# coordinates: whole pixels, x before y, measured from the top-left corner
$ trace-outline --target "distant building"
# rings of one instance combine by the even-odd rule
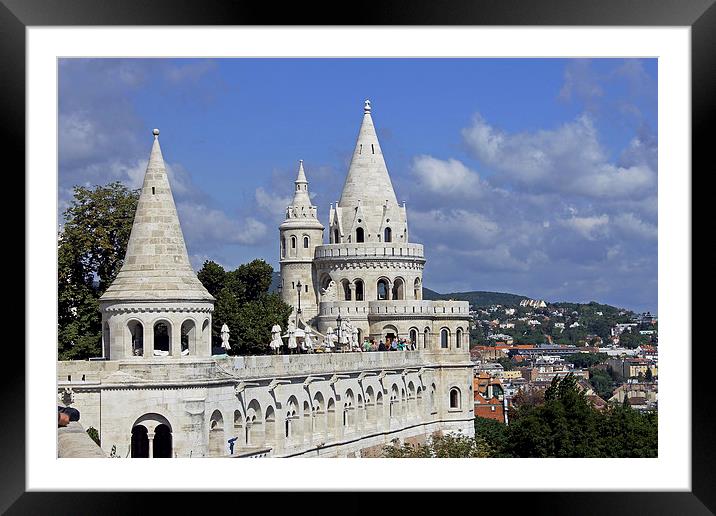
[[[545,308],[547,305],[545,301],[543,300],[524,299],[520,301],[520,306],[522,307]]]

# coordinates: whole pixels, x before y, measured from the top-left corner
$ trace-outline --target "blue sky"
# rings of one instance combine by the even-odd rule
[[[59,210],[66,208],[74,185],[97,185],[119,180],[131,187],[140,187],[152,142],[151,129],[157,126],[191,260],[197,269],[208,258],[230,269],[259,256],[278,268],[278,227],[291,196],[298,160],[303,158],[311,192],[322,222],[327,225],[328,205],[339,198],[362,116],[363,100],[371,98],[374,119],[398,200],[407,201],[411,240],[426,244],[425,286],[441,292],[479,290],[511,292],[554,301],[599,301],[636,310],[657,311],[657,60],[645,59],[63,59],[59,65]]]

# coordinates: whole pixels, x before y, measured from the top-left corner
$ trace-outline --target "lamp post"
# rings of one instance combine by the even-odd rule
[[[339,312],[339,314],[336,321],[337,323],[338,341],[339,347],[341,344],[341,329],[342,319]]]
[[[300,304],[301,291],[302,285],[300,281],[298,281],[296,287],[297,287],[298,295],[298,303],[297,314],[301,314],[301,302]]]

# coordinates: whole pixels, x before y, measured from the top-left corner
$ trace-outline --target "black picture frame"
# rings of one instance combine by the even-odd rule
[[[433,0],[384,1],[339,11],[339,3],[265,3],[211,0],[120,0],[111,3],[92,0],[0,0],[0,104],[4,144],[20,159],[16,170],[24,169],[25,163],[25,67],[26,48],[25,29],[30,26],[149,25],[457,25],[640,26],[687,26],[691,28],[692,118],[692,169],[701,168],[706,172],[713,169],[710,150],[713,146],[706,130],[715,124],[716,103],[716,0],[494,0],[437,2]],[[710,408],[709,361],[699,360],[692,352],[692,471],[690,492],[551,492],[475,494],[466,500],[473,511],[527,511],[554,514],[712,514],[716,512],[716,445],[716,418]],[[195,504],[209,510],[197,494],[165,493],[158,495],[116,492],[109,493],[25,492],[25,449],[34,444],[26,442],[24,421],[25,401],[25,351],[16,341],[4,347],[6,364],[10,359],[16,368],[4,371],[6,406],[13,405],[2,426],[2,480],[0,484],[0,509],[10,514],[63,514],[146,513],[156,495],[163,503],[180,503],[186,512]],[[378,513],[377,503],[367,503],[367,493],[332,493],[341,497],[340,505],[348,510],[364,508]],[[402,511],[419,508],[431,498],[427,493],[411,493],[409,497],[400,497]],[[212,503],[226,503],[245,510],[246,502],[237,502],[237,495],[211,493]],[[688,335],[685,342],[668,344],[689,348],[693,336]],[[663,439],[678,439],[684,436],[659,436]],[[588,470],[574,473],[588,475]],[[301,495],[296,506],[302,506]]]

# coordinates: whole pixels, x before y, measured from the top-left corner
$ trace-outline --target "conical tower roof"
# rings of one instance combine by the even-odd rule
[[[311,206],[312,204],[308,192],[308,181],[307,181],[303,165],[303,160],[299,160],[299,167],[297,179],[294,181],[295,185],[295,192],[292,204],[292,206]]]
[[[177,300],[215,300],[198,279],[190,263],[161,151],[158,139],[159,131],[154,129],[154,140],[138,203],[123,265],[114,282],[101,297],[100,301]]]
[[[343,207],[354,207],[358,205],[360,200],[363,206],[384,206],[388,200],[393,206],[397,205],[397,201],[377,136],[371,115],[371,108],[370,101],[366,99],[364,107],[364,115],[352,159],[338,206]]]
[[[300,160],[297,178],[294,182],[295,186],[294,198],[291,205],[287,207],[285,220],[279,228],[298,227],[323,229],[323,225],[318,221],[317,214],[317,208],[312,203],[308,191],[308,182],[303,165],[303,160]]]

